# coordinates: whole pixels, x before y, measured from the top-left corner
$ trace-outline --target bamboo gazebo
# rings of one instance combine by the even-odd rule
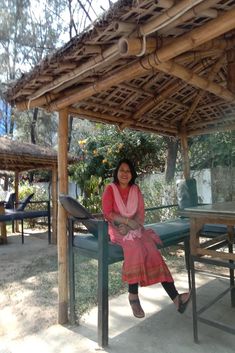
[[[18,195],[19,177],[20,173],[25,171],[42,170],[47,170],[51,171],[52,179],[52,226],[52,243],[56,244],[57,240],[57,198],[58,200],[57,191],[57,171],[58,169],[57,152],[51,149],[36,145],[28,143],[24,143],[8,138],[0,137],[0,167],[1,171],[8,171],[14,172],[14,182],[16,197],[17,202],[18,200]],[[69,156],[69,163],[76,162],[76,159]]]
[[[120,0],[85,32],[74,38],[59,50],[47,57],[31,71],[11,86],[6,93],[6,99],[19,110],[24,110],[39,107],[46,110],[59,112],[59,140],[58,144],[59,192],[68,193],[67,161],[68,116],[72,116],[104,123],[115,124],[120,129],[129,128],[180,138],[184,159],[184,175],[186,179],[190,175],[188,155],[188,137],[191,136],[235,129],[235,0]],[[59,323],[67,323],[68,315],[67,260],[66,213],[59,205],[58,249],[59,265]]]

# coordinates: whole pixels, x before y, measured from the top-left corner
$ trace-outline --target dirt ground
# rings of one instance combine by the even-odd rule
[[[57,279],[57,249],[55,245],[49,245],[47,239],[47,233],[41,230],[25,231],[25,242],[22,246],[20,234],[8,236],[8,245],[0,245],[0,339],[9,340],[18,339],[30,335],[57,323],[58,298]],[[167,262],[171,270],[173,275],[185,269],[183,252],[181,249],[173,252],[163,253],[167,258]]]
[[[0,245],[0,338],[11,339],[21,338],[25,336],[36,332],[57,322],[57,263],[56,246],[52,245],[48,245],[47,234],[43,231],[38,230],[30,231],[30,236],[26,231],[25,242],[22,246],[20,234],[8,236],[8,245]]]

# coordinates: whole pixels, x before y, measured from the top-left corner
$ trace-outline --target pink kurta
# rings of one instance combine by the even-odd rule
[[[103,213],[109,224],[109,233],[111,241],[122,246],[124,254],[124,260],[122,272],[122,280],[130,284],[138,283],[142,286],[147,286],[155,283],[164,282],[174,282],[169,270],[156,246],[156,244],[160,242],[159,236],[151,229],[146,229],[142,226],[140,227],[141,231],[141,238],[137,237],[133,239],[127,240],[129,238],[120,234],[117,227],[113,224],[113,213],[121,215],[114,197],[114,193],[111,185],[108,185],[103,193],[102,202]],[[136,213],[132,218],[137,219],[140,224],[144,224],[144,204],[143,197],[139,188],[137,188],[138,196],[138,205]],[[116,184],[124,204],[127,204],[128,194],[129,196],[130,187],[123,189]]]

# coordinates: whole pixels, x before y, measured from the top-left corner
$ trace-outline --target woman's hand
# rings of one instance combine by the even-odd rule
[[[134,230],[139,228],[140,226],[138,222],[132,219],[128,219],[127,224],[130,228]]]
[[[118,230],[120,234],[124,236],[125,235],[127,234],[130,229],[129,227],[124,224],[120,224],[118,227]]]

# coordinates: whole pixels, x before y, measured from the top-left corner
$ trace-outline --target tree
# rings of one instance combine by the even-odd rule
[[[112,176],[113,170],[119,160],[123,158],[128,158],[133,161],[139,174],[143,175],[155,171],[163,171],[164,169],[166,156],[166,146],[163,138],[152,134],[148,134],[140,132],[135,132],[131,130],[118,131],[112,126],[104,126],[100,124],[94,124],[95,136],[91,136],[78,141],[76,151],[77,155],[80,156],[80,161],[78,165],[72,168],[73,170],[73,177],[81,188],[83,195],[86,196],[86,188],[91,176],[96,176],[99,180],[100,189],[104,184],[106,179],[110,178]]]
[[[232,130],[227,132],[219,132],[214,134],[204,135],[199,136],[194,138],[189,141],[190,151],[190,159],[191,169],[195,169],[200,170],[204,168],[212,168],[216,166],[229,166],[234,165],[233,157],[234,149],[234,136]]]
[[[168,183],[172,182],[172,181],[174,178],[175,174],[177,157],[178,149],[178,140],[168,137],[164,137],[165,142],[167,146],[167,157],[165,167],[165,181]]]

